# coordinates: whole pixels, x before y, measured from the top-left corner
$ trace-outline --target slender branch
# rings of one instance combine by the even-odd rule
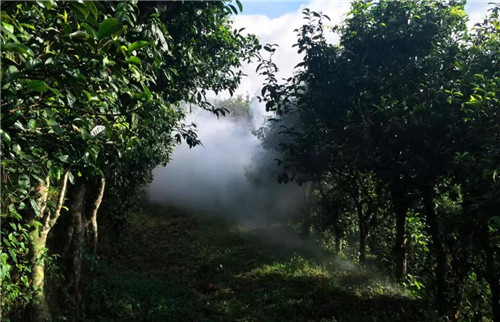
[[[101,204],[103,197],[104,194],[106,181],[104,177],[101,177],[100,185],[98,194],[96,199],[94,203],[94,205],[90,219],[93,233],[92,240],[92,249],[94,254],[96,253],[98,238],[98,233],[97,216],[98,210]]]
[[[41,195],[37,203],[38,203],[39,207],[39,216],[42,220],[47,206],[48,191],[50,186],[50,176],[47,176],[45,186],[38,185],[40,190],[39,192]]]
[[[55,224],[60,215],[61,210],[63,206],[66,193],[67,189],[67,185],[69,174],[69,170],[66,170],[63,176],[61,188],[58,199],[58,201],[55,212],[47,218],[47,223],[46,223],[49,227],[53,227]]]

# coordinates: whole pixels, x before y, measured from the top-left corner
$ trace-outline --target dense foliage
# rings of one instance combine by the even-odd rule
[[[469,31],[466,25],[467,18],[462,1],[419,0],[415,1],[359,1],[354,3],[345,21],[333,29],[341,38],[338,46],[326,42],[326,16],[304,9],[305,25],[297,30],[297,47],[304,59],[296,67],[294,76],[281,84],[276,78],[277,65],[271,60],[276,47],[271,45],[264,46],[272,57],[264,59],[257,69],[266,77],[261,98],[276,117],[263,133],[272,133],[281,128],[287,139],[273,147],[281,153],[282,181],[292,180],[310,185],[316,200],[310,214],[301,222],[307,233],[311,228],[334,240],[339,253],[345,243],[357,246],[358,262],[364,265],[369,254],[419,295],[432,300],[441,317],[475,320],[483,318],[500,319],[499,248],[499,217],[495,211],[500,205],[498,185],[500,122],[498,93],[499,6],[492,7],[487,18]],[[265,134],[262,138],[266,145],[268,141]]]
[[[31,318],[35,320],[50,320],[49,307],[60,307],[65,315],[69,307],[78,308],[81,301],[82,258],[85,252],[95,253],[97,244],[97,215],[101,202],[105,205],[101,220],[114,226],[126,214],[142,185],[150,180],[152,169],[159,164],[168,162],[173,146],[184,139],[191,147],[199,143],[192,126],[183,123],[185,112],[180,103],[196,104],[217,114],[222,111],[206,101],[207,91],[234,93],[241,77],[240,64],[253,56],[259,45],[253,36],[244,36],[232,28],[229,17],[242,9],[239,1],[235,5],[222,2],[65,2],[45,1],[41,2],[1,2],[2,94],[1,146],[2,150],[2,271],[2,314],[4,319]],[[47,270],[56,259],[60,272],[44,276]],[[64,282],[47,283],[58,276],[64,277]],[[56,303],[61,293],[65,294],[63,303]],[[32,310],[24,310],[29,303]]]
[[[251,101],[249,97],[244,97],[241,95],[236,95],[238,96],[225,99],[216,99],[213,103],[214,106],[222,111],[227,112],[227,115],[224,115],[235,121],[250,122],[252,121]]]
[[[194,125],[185,122],[188,105],[195,105],[221,116],[227,114],[246,128],[252,119],[249,98],[238,97],[210,102],[207,97],[227,91],[232,97],[242,77],[241,65],[256,56],[260,47],[256,38],[233,29],[230,16],[243,10],[240,1],[154,1],[52,1],[1,2],[1,244],[1,317],[6,320],[74,320],[125,315],[132,319],[144,318],[141,314],[160,318],[199,319],[220,310],[235,320],[246,316],[294,319],[300,313],[313,318],[353,318],[351,309],[343,311],[343,304],[360,306],[359,320],[367,317],[380,307],[380,319],[410,318],[434,320],[500,320],[500,137],[499,88],[500,5],[492,6],[484,20],[468,30],[463,0],[355,1],[344,23],[332,29],[340,38],[338,45],[327,43],[327,16],[304,9],[305,24],[297,30],[297,49],[302,58],[290,79],[281,82],[276,78],[277,66],[273,60],[274,44],[263,47],[271,57],[261,59],[257,69],[266,79],[260,98],[273,115],[267,125],[255,131],[265,149],[273,150],[247,168],[247,176],[257,187],[277,175],[280,182],[294,181],[304,186],[304,208],[293,219],[304,237],[317,238],[333,252],[362,266],[375,267],[407,289],[398,293],[411,294],[413,301],[391,301],[399,306],[390,311],[383,300],[364,307],[365,299],[390,293],[389,287],[379,292],[356,283],[350,298],[335,304],[345,293],[343,266],[358,271],[344,262],[314,264],[298,255],[285,262],[251,247],[240,254],[221,255],[227,242],[209,234],[190,239],[189,231],[198,224],[189,219],[172,226],[164,217],[129,217],[140,205],[142,192],[156,166],[168,163],[174,147],[184,140],[190,147],[200,144]],[[183,285],[178,297],[168,298],[175,309],[159,311],[145,301],[120,302],[123,293],[149,293],[149,286],[163,298],[171,291],[149,283],[137,287],[144,275],[127,276],[127,249],[145,250],[133,267]],[[178,238],[182,249],[198,248],[190,256],[169,246],[169,236],[159,236],[163,230],[167,233],[187,232],[191,245]],[[247,245],[236,234],[234,249],[225,250],[237,252]],[[102,281],[112,269],[125,269],[112,280]],[[162,269],[169,255],[183,257]],[[430,304],[428,310],[413,307],[414,302]],[[277,157],[279,169],[266,165]],[[202,295],[191,304],[187,295]],[[216,304],[217,310],[207,307],[208,299]],[[210,277],[219,284],[205,283]],[[150,264],[156,258],[163,262]]]

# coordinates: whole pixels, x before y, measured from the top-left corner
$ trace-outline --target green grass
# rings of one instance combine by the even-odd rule
[[[214,218],[199,219],[174,210],[157,208],[148,210],[131,218],[127,228],[118,236],[114,246],[104,250],[104,258],[94,272],[95,278],[87,296],[86,308],[88,321],[422,321],[426,319],[420,309],[422,304],[388,280],[334,257],[326,250],[309,242],[303,242],[296,238],[293,232],[283,227],[271,230],[242,230],[228,222]]]

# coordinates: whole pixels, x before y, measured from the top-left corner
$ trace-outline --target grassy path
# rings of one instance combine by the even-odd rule
[[[95,273],[98,277],[87,305],[89,321],[420,321],[425,320],[419,313],[419,303],[405,295],[401,290],[346,263],[334,259],[331,255],[315,246],[294,241],[292,235],[283,228],[265,232],[239,230],[228,223],[206,219],[202,220],[179,214],[174,211],[157,209],[133,217],[125,231],[118,238],[116,247],[107,251],[107,262],[100,264]]]

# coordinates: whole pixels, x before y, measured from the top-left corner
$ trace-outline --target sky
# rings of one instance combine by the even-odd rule
[[[255,14],[265,15],[270,18],[276,18],[284,14],[296,12],[302,5],[307,5],[311,1],[287,0],[276,0],[272,1],[266,0],[251,0],[249,1],[242,1],[244,8],[243,14],[248,15],[257,15]],[[468,1],[466,9],[468,12],[483,11],[483,7],[489,2],[495,2],[491,0],[477,0],[475,1]],[[324,0],[319,2],[329,3],[336,2],[342,2],[347,3],[350,1],[342,1]]]
[[[298,10],[301,6],[308,2],[302,1],[288,1],[284,0],[280,1],[268,1],[262,0],[260,1],[243,1],[244,11],[244,15],[265,15],[270,18],[276,18],[286,13],[294,12]]]
[[[303,25],[302,10],[306,7],[316,11],[320,11],[330,17],[331,21],[330,25],[340,24],[350,7],[350,1],[326,0],[293,1],[277,0],[272,1],[258,0],[242,1],[243,12],[234,17],[234,24],[238,29],[244,27],[246,32],[255,34],[260,38],[261,44],[276,43],[279,47],[274,57],[280,70],[279,76],[285,78],[290,77],[294,66],[299,62],[300,57],[292,46],[296,41],[296,36],[293,30]],[[263,81],[255,72],[255,65],[248,65],[244,70],[248,76],[242,82],[238,94],[257,96]],[[500,0],[478,0],[467,2],[465,9],[469,17],[469,27],[484,17],[491,2],[500,2]],[[330,34],[329,40],[333,42],[337,40],[336,35]]]

